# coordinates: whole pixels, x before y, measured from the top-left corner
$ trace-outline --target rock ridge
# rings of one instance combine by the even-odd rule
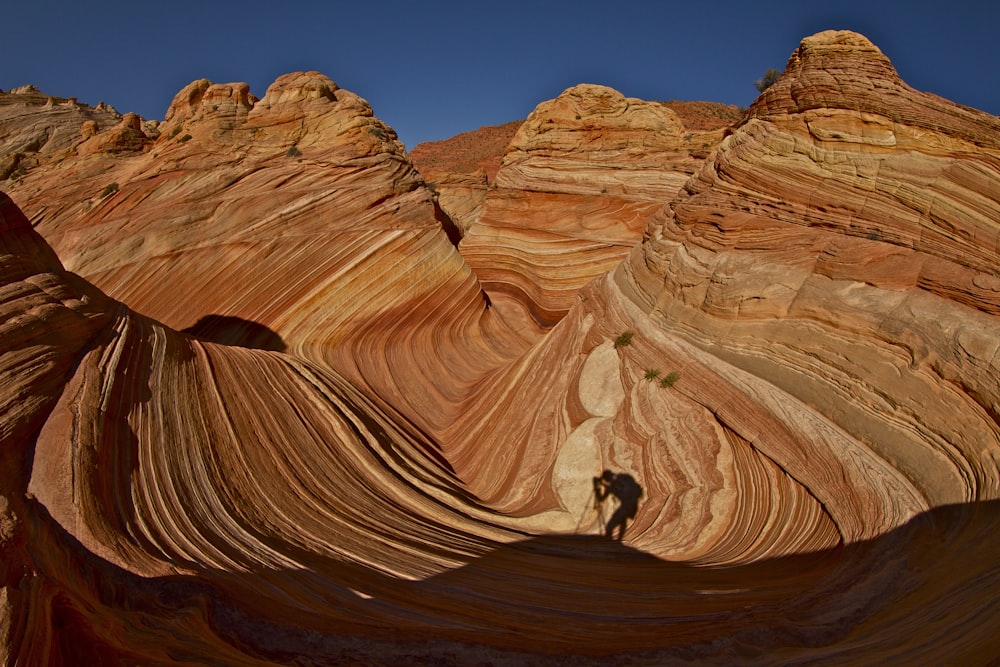
[[[903,82],[889,59],[864,36],[854,32],[829,30],[804,39],[788,60],[784,76],[760,95],[749,109],[750,116],[763,118],[807,112],[812,109],[839,108],[884,117],[891,122],[996,151],[1000,146],[1000,119],[990,114],[954,103],[932,94],[915,91]]]

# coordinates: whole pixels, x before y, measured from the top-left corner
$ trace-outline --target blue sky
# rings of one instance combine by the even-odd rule
[[[861,31],[888,56],[909,85],[1000,115],[1000,3],[995,0],[903,1],[774,0],[697,2],[518,0],[483,2],[375,0],[334,1],[175,0],[165,3],[99,4],[51,0],[2,0],[4,58],[0,59],[0,90],[31,82],[47,93],[95,104],[100,100],[147,118],[162,119],[175,92],[199,77],[221,83],[245,80],[259,97],[277,76],[291,71],[317,70],[371,102],[376,114],[394,128],[407,146],[525,117],[537,104],[578,83],[600,83],[642,99],[709,100],[746,106],[758,94],[751,83],[770,67],[782,69],[801,38],[827,28]]]

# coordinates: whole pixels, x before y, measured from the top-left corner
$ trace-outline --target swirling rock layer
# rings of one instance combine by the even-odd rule
[[[998,120],[906,87],[881,52],[858,34],[830,32],[804,39],[783,76],[689,179],[665,162],[629,169],[645,138],[684,136],[669,114],[589,86],[539,108],[497,175],[509,179],[460,244],[392,136],[362,101],[316,73],[283,76],[257,101],[242,84],[194,83],[179,94],[156,135],[131,119],[85,136],[60,158],[40,158],[0,196],[0,402],[0,647],[11,664],[579,664],[615,661],[642,664],[988,664],[1000,651],[995,615],[1000,507],[1000,252]],[[630,474],[643,491],[622,543],[598,537],[616,503],[594,504],[592,477],[605,468]],[[579,140],[591,130],[564,129],[592,112],[604,118],[598,148]],[[128,151],[117,150],[127,129],[146,137]],[[540,145],[546,118],[565,115]]]
[[[626,97],[608,87],[582,84],[541,105],[521,125],[506,152],[493,187],[487,194],[479,216],[462,238],[462,253],[479,277],[492,300],[509,317],[546,329],[565,315],[578,291],[595,277],[613,268],[639,239],[652,213],[674,194],[701,161],[689,153],[689,147],[703,143],[685,128],[675,113],[661,104]],[[713,134],[713,143],[721,134],[721,129]]]

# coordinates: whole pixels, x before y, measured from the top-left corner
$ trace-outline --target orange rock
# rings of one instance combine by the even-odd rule
[[[519,128],[508,149],[496,179],[496,187],[488,192],[477,221],[467,231],[460,246],[463,254],[482,282],[493,303],[510,317],[523,321],[525,326],[550,327],[566,314],[580,289],[597,276],[610,270],[625,256],[664,201],[671,197],[701,162],[686,150],[687,134],[675,113],[661,104],[626,98],[608,87],[584,84],[569,89],[557,98],[541,104]]]

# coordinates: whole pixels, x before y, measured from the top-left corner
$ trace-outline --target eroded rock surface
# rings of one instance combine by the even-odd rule
[[[27,85],[0,94],[0,176],[0,180],[22,178],[29,169],[58,157],[86,136],[92,136],[119,123],[123,118],[112,108],[103,104],[93,107],[78,102],[73,98],[61,98],[45,95],[33,86]]]
[[[504,152],[523,121],[513,121],[503,125],[482,127],[478,130],[462,133],[446,140],[418,144],[410,153],[413,163],[437,194],[440,207],[464,234],[480,216],[483,204],[490,186],[495,180]]]
[[[454,408],[452,378],[473,381],[484,371],[523,349],[520,339],[502,334],[506,327],[484,312],[485,298],[474,275],[455,249],[451,225],[435,208],[433,197],[411,165],[393,131],[375,117],[366,101],[316,72],[281,76],[258,101],[244,84],[214,84],[206,80],[193,82],[175,96],[155,141],[135,155],[82,149],[103,144],[114,129],[86,138],[71,157],[32,170],[10,190],[68,268],[141,313],[178,330],[194,330],[206,317],[250,322],[271,331],[288,351],[322,360],[363,383],[371,382],[397,408],[428,428]],[[218,326],[212,341],[227,343],[245,342],[244,329]],[[367,346],[365,330],[390,347],[375,355],[358,350]],[[393,369],[408,368],[412,361],[427,371],[407,377]],[[454,323],[472,321],[477,332],[470,335]],[[440,338],[453,339],[460,351],[439,344]],[[443,314],[428,319],[425,311]]]
[[[282,77],[257,101],[242,84],[193,83],[178,95],[163,123],[133,150],[117,150],[135,118],[85,133],[57,159],[40,161],[0,194],[3,410],[0,414],[0,638],[7,661],[18,664],[392,664],[446,661],[463,664],[588,664],[616,660],[647,664],[987,664],[1000,650],[994,615],[1000,517],[1000,151],[997,118],[907,88],[882,53],[859,34],[829,31],[804,39],[781,78],[704,161],[683,150],[684,128],[670,113],[592,86],[569,91],[527,121],[496,179],[502,185],[457,249],[427,190],[392,135],[364,102],[315,72]],[[643,488],[637,512],[621,543],[600,538],[615,501],[594,507],[592,477],[605,468],[630,474]]]
[[[461,246],[463,255],[476,272],[494,303],[509,317],[544,330],[565,316],[580,289],[595,277],[613,268],[639,239],[654,213],[674,195],[702,161],[688,149],[705,143],[686,130],[676,114],[663,104],[628,98],[605,86],[581,84],[538,106],[518,130],[506,152],[493,188],[488,191],[478,218],[465,234]],[[712,142],[720,140],[723,130],[715,131]]]

